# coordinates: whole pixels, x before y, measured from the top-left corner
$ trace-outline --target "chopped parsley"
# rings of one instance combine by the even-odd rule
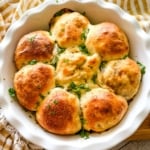
[[[97,75],[98,74],[94,74],[92,78],[92,80],[95,84],[96,83]]]
[[[89,135],[90,133],[82,128],[79,132],[79,134],[81,138],[88,139],[89,137]]]
[[[65,48],[57,47],[57,53],[60,54],[64,52],[65,50]]]
[[[70,91],[74,93],[80,98],[81,96],[81,90],[89,91],[91,89],[85,84],[83,84],[77,85],[73,82],[72,81],[68,87],[68,91]]]
[[[35,35],[33,36],[28,38],[29,41],[32,42],[35,40],[37,35]]]
[[[58,100],[54,99],[56,100],[53,100],[53,102],[55,105],[58,104]]]
[[[16,98],[16,92],[14,88],[9,88],[8,91],[9,94],[12,98]]]
[[[100,70],[104,68],[107,63],[107,61],[102,61],[99,67]]]
[[[82,126],[86,123],[86,121],[82,116],[80,119]]]
[[[53,57],[53,58],[51,62],[51,65],[55,67],[56,68],[58,60],[58,57],[57,56]]]
[[[41,94],[40,93],[40,98],[43,99],[45,98],[45,96]]]
[[[86,40],[88,32],[89,32],[89,29],[85,29],[85,31],[84,29],[81,35],[81,39],[83,40]]]
[[[128,56],[129,55],[125,55],[125,57],[124,55],[122,59],[126,59]]]
[[[50,37],[52,34],[52,32],[50,30],[49,33]]]
[[[87,55],[89,55],[89,52],[87,48],[84,44],[80,44],[82,45],[79,45],[79,48],[81,52]]]
[[[139,65],[141,72],[142,75],[145,74],[146,70],[146,68],[142,63],[138,62],[136,63]]]
[[[86,121],[83,117],[82,115],[80,119],[82,126],[82,128],[79,132],[80,137],[86,139],[88,139],[90,134],[90,132],[85,130],[83,127],[86,122]]]
[[[60,16],[64,14],[66,11],[66,9],[63,9],[55,13],[54,17]],[[56,0],[57,3],[60,1]]]
[[[28,62],[28,64],[33,65],[37,63],[39,61],[35,60],[32,60]]]
[[[63,88],[63,86],[57,83],[56,82],[56,87]]]

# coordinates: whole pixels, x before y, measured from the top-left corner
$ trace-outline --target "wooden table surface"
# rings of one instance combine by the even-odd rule
[[[127,139],[128,140],[130,141],[135,140],[150,140],[150,113],[148,116],[142,124],[138,129],[132,136]]]

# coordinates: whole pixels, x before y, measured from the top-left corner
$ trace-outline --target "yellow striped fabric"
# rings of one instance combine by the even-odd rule
[[[106,2],[110,2],[118,5],[124,10],[129,13],[129,14],[134,16],[137,20],[142,28],[148,33],[150,33],[150,0],[105,0]]]
[[[12,22],[12,18],[15,11],[14,3],[13,5],[8,2],[7,2],[3,0],[4,1],[0,1],[0,22],[1,20],[0,25],[0,39],[1,39],[3,38],[5,33],[11,24]]]
[[[31,0],[27,0],[29,1],[24,0],[20,0],[20,1],[17,7],[13,17],[12,22],[13,22],[20,18],[25,11],[29,9],[37,6],[43,2],[45,0],[33,0],[35,1]]]
[[[5,24],[3,18],[2,14],[0,14],[0,29],[1,33],[0,40],[1,41],[5,34],[6,30]]]
[[[0,42],[3,38],[5,33],[11,24],[21,17],[24,12],[29,9],[35,7],[43,2],[45,0],[27,0],[29,1],[23,0],[0,0]],[[150,0],[104,0],[104,1],[117,4],[118,5],[124,10],[135,17],[139,23],[142,28],[148,33],[150,33]]]
[[[12,23],[19,19],[25,11],[29,9],[37,6],[41,4],[44,0],[0,0],[0,41],[4,38],[5,34]],[[16,150],[40,150],[42,149],[22,138],[16,130],[11,126],[9,124],[4,117],[0,111],[0,150],[11,150],[9,149]],[[128,13],[136,18],[139,23],[144,30],[148,33],[150,33],[150,0],[103,0],[109,3],[113,3],[118,5],[119,6]]]

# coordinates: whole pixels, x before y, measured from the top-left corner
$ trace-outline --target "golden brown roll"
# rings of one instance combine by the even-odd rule
[[[128,100],[132,99],[133,97],[137,92],[139,88],[141,79],[141,73],[139,65],[133,60],[129,58],[125,58],[127,59],[117,60],[111,61],[106,64],[102,69],[102,82],[107,86],[112,89],[115,93],[120,95],[124,97]]]
[[[42,30],[38,31],[31,32],[23,36],[18,43],[15,52],[15,61],[17,69],[19,69],[23,66],[28,64],[29,63],[33,60],[44,62],[50,62],[50,61],[52,58],[53,54],[54,42],[50,36],[49,32]]]
[[[38,63],[34,65],[28,65],[19,70],[15,75],[14,80],[14,86],[17,96],[19,103],[25,108],[29,110],[34,111],[36,110],[41,100],[42,101],[44,97],[45,96],[46,96],[51,88],[53,88],[55,83],[54,78],[54,69],[52,66],[40,63]]]
[[[84,123],[83,125],[84,129],[88,130],[89,131],[101,132],[106,130],[112,127],[118,123],[119,123],[121,119],[122,119],[126,112],[128,107],[127,101],[122,97],[118,96],[111,92],[105,89],[100,88],[96,88],[82,96],[81,101],[81,106],[83,114]]]
[[[64,135],[71,134],[73,134],[77,132],[81,129],[80,114],[80,109],[79,102],[78,98],[74,95],[68,92],[63,89],[59,88],[56,88],[51,91],[51,92],[42,103],[38,109],[36,114],[36,118],[39,124],[46,130],[52,133]]]
[[[91,26],[91,27],[87,36],[87,38],[85,42],[86,47],[87,47],[91,54],[92,53],[98,52],[101,57],[103,61],[107,61],[115,59],[122,58],[127,55],[128,55],[129,50],[129,46],[127,38],[124,32],[116,25],[112,23],[108,22],[104,22],[99,24]]]
[[[81,14],[77,12],[67,12],[53,18],[51,24],[50,33],[51,31],[52,35],[57,42],[60,47],[66,48],[71,47],[82,44],[85,39],[87,33],[89,22],[89,21],[86,17]]]
[[[49,31],[39,30],[28,33],[21,38],[16,46],[14,57],[14,59],[17,70],[14,77],[14,88],[16,92],[16,96],[19,103],[26,109],[30,111],[35,111],[36,122],[47,132],[48,132],[60,135],[66,135],[75,134],[83,130],[98,132],[102,132],[111,128],[116,125],[122,120],[128,109],[128,100],[131,100],[136,94],[139,88],[141,80],[141,71],[139,65],[134,60],[127,58],[129,53],[129,43],[125,32],[115,24],[110,22],[103,22],[94,25],[89,21],[87,17],[80,13],[66,8],[64,8],[54,14],[49,23]]]

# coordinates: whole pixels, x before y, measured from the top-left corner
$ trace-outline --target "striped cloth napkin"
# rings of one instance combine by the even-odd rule
[[[5,35],[5,34],[12,23],[13,23],[21,17],[23,13],[29,9],[30,9],[39,5],[45,1],[43,0],[0,0],[0,41],[2,41]],[[28,141],[28,140],[23,138],[16,130],[16,129],[9,124],[6,119],[3,115],[0,106],[0,150],[41,150],[43,149],[29,142]],[[136,18],[141,27],[146,33],[150,34],[150,0],[103,0],[109,3],[114,3],[121,7],[124,10]]]

